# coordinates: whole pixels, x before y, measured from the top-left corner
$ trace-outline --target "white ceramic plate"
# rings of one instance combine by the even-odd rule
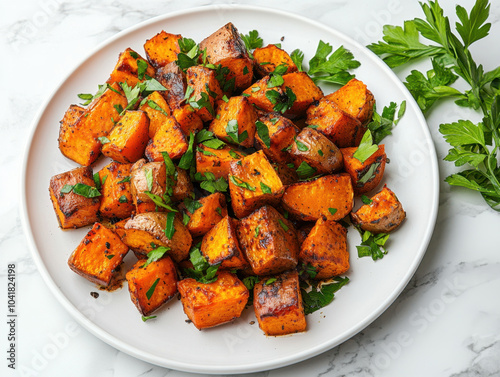
[[[415,102],[397,77],[372,53],[344,35],[310,20],[274,10],[237,6],[214,6],[179,12],[156,18],[120,33],[99,47],[67,77],[43,107],[35,121],[25,158],[22,194],[24,224],[38,268],[50,288],[64,307],[86,328],[107,343],[129,354],[155,364],[184,371],[211,373],[238,373],[259,371],[288,365],[317,355],[349,339],[377,318],[398,296],[414,273],[424,254],[434,227],[438,204],[438,171],[435,151],[424,119]],[[79,102],[77,93],[95,93],[98,84],[107,79],[120,52],[129,46],[142,54],[144,41],[163,29],[199,41],[229,21],[233,22],[242,34],[257,28],[266,43],[278,43],[283,36],[282,47],[290,52],[296,48],[303,49],[307,61],[313,56],[319,39],[335,46],[345,45],[363,65],[354,72],[374,94],[380,109],[391,101],[408,103],[406,114],[393,134],[384,141],[390,162],[386,169],[385,181],[396,193],[405,207],[408,217],[403,227],[391,236],[389,255],[375,263],[369,258],[358,259],[355,245],[360,243],[356,230],[349,231],[349,246],[351,257],[350,283],[339,291],[331,305],[307,317],[308,330],[304,333],[281,337],[265,337],[256,324],[249,324],[255,319],[252,310],[246,310],[242,318],[230,324],[200,332],[187,322],[180,303],[175,299],[159,312],[157,319],[144,323],[130,299],[126,286],[112,293],[102,292],[97,300],[89,295],[96,287],[67,268],[67,258],[89,228],[69,231],[60,230],[47,192],[50,176],[76,167],[75,163],[66,159],[60,154],[57,144],[59,121],[70,104]],[[130,252],[125,261],[132,264],[134,256]],[[95,169],[104,165],[102,160]],[[333,89],[324,88],[327,93]]]

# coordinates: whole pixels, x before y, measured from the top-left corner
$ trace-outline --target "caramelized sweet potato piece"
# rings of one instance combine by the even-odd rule
[[[345,85],[335,92],[326,96],[327,99],[336,103],[338,107],[354,118],[356,118],[361,124],[366,125],[370,122],[373,116],[375,101],[373,94],[368,90],[365,84],[361,81],[353,78]]]
[[[230,71],[226,76],[226,80],[235,79],[235,90],[241,90],[247,88],[251,83],[253,76],[253,65],[248,55],[246,47],[235,26],[229,22],[199,43],[201,52],[206,49],[206,57],[208,62],[215,65],[219,64],[223,67],[227,67]]]
[[[121,95],[117,85],[113,85],[112,89],[106,89],[104,93],[90,104],[83,114],[79,116],[77,120],[72,123],[66,122],[65,119],[72,119],[79,111],[74,114],[76,108],[70,108],[71,115],[66,116],[61,123],[59,135],[59,148],[64,156],[84,166],[89,166],[99,157],[102,145],[98,138],[103,136],[107,136],[114,126],[119,117],[118,107],[126,108],[127,102],[125,96]]]
[[[113,272],[122,262],[129,249],[125,244],[120,241],[119,237],[110,230],[106,228],[99,223],[95,223],[93,227],[87,234],[71,255],[68,261],[68,265],[73,271],[94,283],[105,286],[109,285],[113,276]]]
[[[364,230],[367,230],[373,233],[388,233],[394,230],[401,225],[406,216],[406,214],[400,202],[394,193],[386,186],[371,198],[371,203],[363,205],[355,212],[350,213],[353,224],[358,225]]]
[[[259,80],[243,91],[242,95],[246,97],[250,103],[257,107],[257,109],[261,110],[265,112],[272,112],[275,105],[266,95],[266,93],[272,91],[276,91],[281,98],[284,95],[283,90],[279,87],[268,88],[268,83],[270,79],[270,76],[266,76]]]
[[[208,284],[201,283],[192,278],[184,279],[178,282],[178,288],[183,306],[184,311],[188,317],[199,330],[219,325],[230,321],[241,316],[241,314],[248,300],[249,292],[243,283],[234,275],[226,271],[220,271],[216,281]]]
[[[256,209],[265,204],[278,204],[284,191],[284,187],[278,175],[262,151],[259,151],[236,162],[232,162],[230,166],[229,187],[234,212],[238,219],[248,215]]]
[[[187,228],[194,237],[201,236],[205,234],[211,229],[227,215],[227,208],[225,196],[219,192],[215,193],[202,198],[197,201],[200,206],[192,213],[186,209],[186,212],[189,217],[189,220],[187,224]]]
[[[166,118],[165,122],[160,125],[153,138],[147,146],[145,153],[149,161],[163,161],[163,156],[160,152],[168,152],[170,159],[178,159],[185,153],[188,148],[188,141],[179,124],[174,117],[170,116]]]
[[[283,91],[285,92],[285,88],[290,88],[295,95],[296,98],[291,108],[286,111],[284,115],[291,119],[302,117],[306,114],[307,108],[314,102],[322,98],[323,96],[323,92],[312,80],[305,72],[294,72],[283,75],[284,82],[282,86]]]
[[[307,117],[306,124],[317,127],[316,129],[328,137],[334,144],[340,148],[358,146],[366,129],[359,121],[340,109],[336,103],[324,97],[319,101],[312,104],[307,110]]]
[[[216,101],[222,98],[222,92],[214,70],[201,66],[192,66],[187,69],[186,74],[186,78],[188,86],[189,96],[189,104],[196,108],[196,112],[203,121],[206,122],[213,120],[215,116]],[[201,100],[202,104],[199,103]],[[194,106],[196,104],[197,108]]]
[[[182,38],[182,36],[178,34],[171,34],[162,30],[162,31],[150,39],[148,39],[144,45],[144,49],[148,60],[153,67],[157,69],[177,59],[177,55],[180,51],[178,40]]]
[[[186,85],[183,71],[179,67],[175,61],[174,61],[158,69],[155,77],[167,90],[161,92],[168,104],[171,110],[181,107],[181,104],[184,100]]]
[[[286,65],[287,67],[286,73],[291,73],[297,71],[297,67],[293,61],[288,53],[280,48],[273,44],[270,44],[265,47],[260,48],[256,48],[253,53],[256,71],[260,76],[264,76],[270,74],[275,70],[277,66],[282,65]]]
[[[305,223],[305,225],[301,226],[297,231],[297,239],[300,246],[301,246],[314,226],[316,224],[314,223]]]
[[[145,193],[146,191],[158,196],[162,197],[166,190],[166,175],[165,164],[162,162],[152,162],[148,163],[143,159],[141,159],[132,166],[130,173],[131,193],[134,205],[136,208],[136,213],[150,212],[155,211],[156,205],[150,197]],[[148,179],[149,174],[151,175],[152,179]],[[162,210],[161,206],[158,210]]]
[[[277,210],[270,206],[264,206],[254,212],[249,216],[240,220],[238,227],[238,238],[242,249],[255,274],[260,276],[279,273],[294,268],[297,264],[299,249],[295,229],[291,223],[280,214]]]
[[[349,253],[347,247],[347,231],[344,227],[333,220],[325,220],[321,217],[311,230],[301,245],[299,257],[299,262],[315,267],[317,274],[315,279],[328,279],[343,274],[349,270]]]
[[[284,164],[291,162],[291,156],[286,150],[293,142],[299,131],[297,127],[288,119],[275,112],[271,112],[259,117],[259,120],[262,124],[257,123],[258,130],[262,130],[256,134],[256,143],[263,151],[270,160]],[[261,137],[260,134],[263,130],[265,135],[265,127],[269,136],[269,148]]]
[[[101,184],[101,198],[99,210],[100,214],[107,218],[121,218],[123,219],[129,217],[135,209],[132,198],[130,187],[130,170],[132,166],[131,164],[121,164],[114,162],[112,162],[99,171],[99,177]]]
[[[99,198],[97,197],[88,198],[73,192],[64,193],[63,189],[66,185],[73,186],[79,184],[87,185],[95,188],[92,169],[89,167],[80,167],[51,177],[49,187],[50,197],[60,225],[62,229],[78,228],[87,225],[92,224],[98,220]]]
[[[385,147],[383,144],[378,146],[378,150],[373,154],[363,163],[354,157],[353,156],[357,148],[354,147],[341,149],[344,161],[344,169],[351,177],[355,195],[357,196],[370,191],[377,187],[383,178],[387,158],[385,152]]]
[[[108,84],[119,83],[123,82],[133,87],[138,83],[146,79],[146,75],[150,77],[155,77],[155,69],[143,58],[136,52],[130,48],[127,48],[124,52],[120,53],[119,58],[112,73],[107,81]],[[141,60],[141,64],[137,62]],[[140,65],[142,69],[138,69]]]
[[[158,90],[148,95],[143,105],[139,108],[146,113],[149,119],[149,138],[153,138],[155,134],[162,124],[166,122],[168,116],[171,115],[170,109],[167,103]]]
[[[315,221],[322,217],[331,220],[340,220],[351,212],[353,205],[353,190],[350,176],[345,173],[339,173],[322,177],[312,181],[296,183],[287,187],[282,198],[282,204],[284,208],[300,220],[307,221]]]
[[[275,336],[301,332],[306,330],[306,322],[299,282],[298,271],[290,271],[277,276],[275,281],[266,284],[266,279],[259,282],[254,286],[254,309],[257,320],[261,329],[266,335]]]
[[[230,98],[228,102],[222,102],[217,111],[217,116],[212,121],[210,125],[209,130],[215,134],[218,138],[226,141],[232,144],[238,144],[244,147],[250,147],[254,145],[255,127],[255,123],[257,116],[254,109],[245,97],[241,96],[235,96]]]
[[[222,177],[226,179],[228,178],[230,166],[231,162],[235,162],[244,157],[244,153],[228,145],[227,145],[220,149],[215,149],[207,147],[200,143],[197,148],[196,157],[196,166],[197,172],[204,174],[208,172],[214,174],[216,179]]]
[[[189,132],[195,134],[203,128],[203,122],[191,105],[185,105],[180,107],[173,110],[173,117],[175,118],[184,134],[189,136]]]
[[[317,174],[329,174],[341,170],[343,167],[343,159],[342,154],[338,147],[325,136],[312,128],[306,127],[297,135],[295,143],[294,141],[290,150],[295,166],[298,168],[302,162],[306,162],[310,166],[316,169]]]
[[[175,203],[183,200],[189,196],[193,193],[193,185],[190,179],[189,174],[186,170],[176,167],[177,174],[175,183],[173,189],[172,199]]]
[[[273,163],[272,165],[282,182],[284,186],[287,186],[298,182],[299,178],[296,171],[293,167],[293,164],[289,166],[283,164],[277,163]]]
[[[248,263],[240,248],[236,232],[237,224],[237,220],[233,219],[226,215],[223,219],[214,226],[203,238],[201,248],[201,252],[211,266],[221,263],[221,268],[232,269],[240,269],[246,267]]]
[[[132,269],[127,272],[126,278],[131,299],[139,311],[144,316],[148,316],[168,301],[174,297],[177,292],[177,273],[175,265],[168,255],[144,267],[146,261],[142,260],[137,261]]]
[[[125,163],[133,163],[140,159],[143,155],[149,139],[149,119],[145,112],[141,111],[133,111],[127,110],[120,120],[111,131],[108,136],[109,142],[104,144],[102,148],[102,153],[106,156],[118,162]]]

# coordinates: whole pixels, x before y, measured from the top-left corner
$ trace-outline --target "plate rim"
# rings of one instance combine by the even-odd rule
[[[294,355],[270,361],[228,367],[220,366],[193,366],[173,360],[169,360],[150,354],[123,342],[98,326],[78,310],[61,291],[48,271],[36,246],[28,214],[26,180],[30,152],[39,123],[51,101],[70,78],[93,55],[123,36],[154,23],[176,17],[223,10],[245,10],[269,13],[288,17],[324,30],[346,41],[359,50],[363,50],[367,57],[390,77],[395,85],[412,100],[406,105],[412,107],[416,114],[418,123],[427,125],[425,118],[412,96],[398,77],[380,58],[367,48],[349,36],[331,27],[307,17],[288,11],[269,7],[233,4],[214,4],[205,6],[198,6],[166,13],[142,21],[123,30],[99,43],[95,48],[89,50],[60,81],[54,89],[41,104],[30,125],[28,137],[25,144],[22,163],[20,199],[21,222],[31,255],[40,274],[51,292],[70,315],[74,319],[88,331],[107,344],[127,354],[155,365],[186,372],[217,374],[244,373],[258,372],[288,366],[314,357],[343,343],[360,332],[378,318],[399,296],[415,273],[425,254],[431,239],[436,224],[439,206],[439,167],[435,146],[428,127],[423,127],[423,132],[428,143],[432,171],[431,176],[434,182],[432,193],[430,217],[425,232],[425,236],[418,250],[418,256],[399,283],[380,305],[353,329],[349,329],[340,334],[338,343],[324,343]]]

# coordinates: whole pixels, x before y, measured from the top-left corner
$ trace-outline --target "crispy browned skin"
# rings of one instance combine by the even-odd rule
[[[160,92],[155,91],[148,96],[145,103],[140,107],[140,110],[144,111],[147,115],[149,119],[149,138],[153,138],[156,132],[160,127],[166,120],[171,113],[170,108]],[[162,110],[157,109],[153,107],[158,107]]]
[[[272,165],[282,182],[284,186],[286,186],[290,185],[299,181],[299,178],[293,166],[289,167],[286,165],[278,163],[272,163]]]
[[[132,166],[130,174],[131,190],[132,199],[136,209],[136,213],[150,212],[155,211],[156,205],[145,192],[148,191],[153,194],[161,197],[165,193],[166,187],[166,175],[165,164],[162,162],[152,162],[148,163],[143,159],[141,159]],[[148,187],[148,183],[145,172],[150,170],[153,178],[151,187]],[[163,210],[161,207],[157,210]]]
[[[257,109],[261,110],[265,112],[272,112],[275,105],[266,97],[266,92],[275,90],[274,91],[278,92],[282,96],[284,91],[279,87],[268,88],[268,83],[271,76],[266,76],[259,80],[243,91],[243,95],[247,98],[249,102],[257,107]]]
[[[344,169],[351,177],[355,195],[357,196],[375,189],[381,181],[383,177],[387,158],[385,152],[385,146],[382,144],[378,146],[378,150],[373,154],[363,163],[362,163],[353,156],[357,148],[342,148],[341,150],[344,160]]]
[[[406,214],[400,202],[394,193],[385,185],[384,188],[378,193],[371,197],[372,202],[369,204],[365,204],[356,211],[351,213],[351,218],[353,223],[359,225],[363,230],[367,230],[373,233],[388,233],[399,227],[405,218]]]
[[[77,108],[70,108],[68,116],[65,116],[61,123],[59,135],[59,148],[64,156],[84,166],[89,166],[99,157],[102,145],[98,138],[102,136],[107,136],[119,119],[119,113],[116,109],[120,107],[125,108],[127,105],[126,97],[120,94],[118,86],[116,84],[112,86],[114,90],[107,89],[101,96],[93,101],[84,112],[74,122],[70,122],[81,111]]]
[[[111,131],[108,136],[110,142],[103,145],[102,149],[102,153],[106,156],[118,162],[125,163],[133,163],[140,159],[143,155],[147,144],[149,140],[149,119],[145,112],[141,111],[133,111],[127,110],[120,120]]]
[[[249,216],[240,220],[238,227],[238,237],[240,245],[246,256],[252,268],[254,274],[261,276],[279,273],[294,268],[297,264],[299,249],[295,229],[291,223],[280,214],[277,210],[270,206],[264,206],[254,212]]]
[[[249,292],[243,283],[234,275],[226,271],[219,271],[217,280],[213,283],[205,284],[198,282],[193,278],[184,279],[178,282],[178,288],[183,306],[184,311],[188,317],[199,330],[219,325],[230,321],[241,316],[241,314],[248,300]]]
[[[190,179],[189,174],[186,170],[176,167],[177,174],[175,183],[173,188],[173,192],[172,199],[175,203],[183,200],[189,196],[193,193],[193,185]]]
[[[203,122],[191,105],[185,105],[178,108],[174,109],[172,114],[178,123],[181,129],[185,135],[189,135],[189,133],[195,134],[203,128]]]
[[[266,125],[270,140],[270,147],[268,148],[260,136],[256,133],[256,145],[263,150],[264,153],[273,161],[285,164],[291,162],[291,156],[286,150],[293,142],[294,138],[299,132],[299,130],[292,121],[275,112],[271,112],[264,115],[260,116],[258,120]]]
[[[219,138],[233,144],[239,144],[244,147],[249,147],[253,146],[255,138],[255,122],[257,119],[257,115],[253,107],[245,96],[235,96],[230,98],[228,102],[223,101],[217,110],[217,115],[210,124],[209,130],[215,134]],[[238,128],[238,138],[246,132],[247,136],[241,143],[237,143],[231,138],[229,138],[226,130],[229,121],[236,121]]]
[[[261,206],[265,204],[278,204],[284,191],[284,187],[278,175],[262,151],[258,151],[235,162],[231,162],[229,180],[229,187],[233,209],[236,217],[241,218],[248,215]],[[235,182],[241,185],[247,184],[249,188],[238,186]],[[269,192],[264,192],[264,190],[269,190]]]
[[[216,78],[215,71],[211,69],[201,66],[192,66],[187,69],[186,74],[187,85],[194,90],[189,98],[190,101],[198,101],[205,96],[205,100],[208,101],[208,105],[195,110],[196,112],[203,121],[206,122],[213,120],[215,116],[216,101],[222,98],[223,95],[219,83]]]
[[[180,107],[184,99],[186,88],[186,84],[183,71],[178,67],[177,63],[174,61],[157,70],[155,78],[167,89],[161,92],[169,106],[172,110]]]
[[[309,221],[315,221],[322,217],[332,220],[340,220],[351,212],[353,205],[353,190],[350,176],[346,173],[341,173],[322,177],[312,181],[293,184],[287,187],[282,198],[282,204],[284,208],[300,220]]]
[[[315,168],[318,174],[328,174],[339,171],[343,168],[343,159],[342,154],[338,147],[325,136],[312,128],[306,127],[296,137],[297,142],[293,142],[291,147],[290,154],[293,158],[294,163],[296,167],[299,167],[302,162],[306,162],[310,166]]]
[[[119,237],[110,230],[106,228],[99,223],[95,223],[93,227],[87,234],[71,255],[68,261],[68,265],[73,271],[94,283],[106,286],[110,283],[116,268],[121,264],[124,257],[129,249],[125,244],[121,242]]]
[[[299,262],[315,267],[317,274],[315,279],[326,279],[346,273],[349,268],[349,253],[347,247],[347,229],[333,220],[325,220],[321,217],[311,230],[301,245],[299,257]]]
[[[207,61],[212,64],[216,65],[220,64],[224,67],[228,68],[230,72],[225,79],[229,80],[235,78],[235,90],[241,90],[247,88],[251,83],[253,75],[253,64],[248,55],[245,45],[236,28],[232,23],[228,23],[222,27],[208,37],[201,41],[199,45],[201,51],[206,50]]]
[[[78,228],[87,225],[92,224],[98,220],[99,197],[89,198],[76,194],[72,191],[65,194],[61,193],[61,189],[66,185],[73,185],[81,183],[95,188],[92,169],[89,167],[80,167],[51,177],[49,187],[50,197],[60,225],[62,229]]]
[[[165,246],[171,249],[166,253],[171,256],[174,261],[179,262],[188,257],[192,241],[191,235],[178,216],[175,217],[174,224],[175,232],[170,240],[165,234],[167,214],[163,212],[149,212],[138,214],[128,220],[124,227],[125,232],[130,229],[147,232],[154,238],[154,243],[158,246]],[[142,245],[145,247],[138,247],[134,245],[138,252],[145,252],[142,250],[150,250],[150,245]],[[122,241],[126,243],[128,242],[122,237]]]
[[[230,269],[241,269],[249,265],[243,253],[240,248],[236,232],[237,226],[237,220],[233,219],[226,215],[223,219],[214,226],[203,238],[201,247],[201,251],[209,264],[214,265],[221,263],[221,268]]]
[[[287,69],[286,73],[289,73],[297,71],[297,67],[293,61],[288,53],[280,48],[273,44],[270,44],[265,47],[260,48],[256,48],[253,53],[254,59],[254,66],[256,71],[260,76],[264,76],[270,74],[275,70],[277,66],[282,65],[286,65]]]
[[[121,218],[123,219],[131,216],[132,212],[135,210],[130,189],[130,182],[124,181],[128,177],[130,177],[130,170],[133,164],[121,164],[114,162],[112,162],[99,171],[99,178],[101,182],[101,192],[99,212],[103,216],[109,218]]]
[[[149,161],[163,161],[163,156],[160,152],[168,152],[170,159],[178,159],[185,153],[189,146],[188,139],[182,130],[179,124],[173,116],[169,116],[160,126],[146,148],[145,154]]]
[[[297,271],[290,271],[275,277],[277,279],[269,284],[266,284],[267,278],[262,280],[254,286],[254,310],[261,329],[266,335],[277,336],[301,332],[306,330],[306,322],[299,283],[299,279]]]
[[[195,237],[201,236],[207,233],[211,229],[227,215],[227,208],[225,195],[217,191],[216,193],[209,195],[198,200],[198,201],[202,206],[192,213],[185,211],[189,217],[187,227],[191,234]]]
[[[351,116],[359,120],[361,124],[365,125],[369,123],[373,116],[375,101],[373,94],[368,90],[365,84],[361,81],[354,78],[345,85],[335,92],[326,96],[327,99],[335,102],[340,108]]]
[[[200,143],[197,148],[196,157],[196,166],[197,172],[204,174],[207,172],[213,173],[216,179],[222,177],[226,179],[228,178],[231,162],[237,161],[246,155],[242,152],[228,145],[227,145],[220,149],[215,149],[207,147]]]
[[[136,262],[132,269],[127,272],[126,278],[131,299],[139,311],[144,316],[148,316],[176,295],[177,291],[177,273],[175,265],[168,255],[159,260],[151,263],[144,268],[145,262],[143,259]],[[152,291],[149,299],[147,293]]]
[[[306,223],[298,229],[297,230],[297,239],[300,246],[302,245],[304,241],[307,237],[313,227],[314,227],[315,223],[307,222],[309,223]]]
[[[182,36],[178,34],[171,34],[162,30],[162,31],[150,39],[147,40],[144,45],[144,49],[148,60],[154,68],[158,69],[173,61],[177,60],[177,55],[180,51],[178,40],[182,38]]]
[[[150,77],[155,77],[155,69],[143,58],[136,52],[130,48],[127,48],[124,52],[120,53],[119,58],[107,82],[109,84],[124,82],[133,88],[138,83],[146,79],[146,75]],[[137,60],[141,60],[147,63],[147,68],[143,77],[139,78],[138,75],[138,65]]]
[[[283,92],[287,87],[292,90],[296,97],[291,108],[286,111],[284,115],[289,118],[293,119],[305,116],[307,108],[315,101],[320,100],[323,96],[323,92],[312,80],[305,72],[294,72],[283,75],[284,84],[282,86]]]

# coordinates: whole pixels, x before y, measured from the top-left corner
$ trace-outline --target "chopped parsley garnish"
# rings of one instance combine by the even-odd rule
[[[328,208],[328,210],[332,216],[333,215],[337,212],[337,209],[335,208]]]
[[[317,170],[317,169],[309,165],[307,162],[303,161],[299,166],[296,171],[300,179],[306,179],[310,178],[316,174]]]
[[[164,115],[168,117],[169,115],[165,110],[154,101],[150,99],[147,99],[147,103],[149,107],[153,109],[158,111]]]
[[[186,197],[183,202],[186,207],[186,209],[189,213],[193,214],[195,211],[203,206],[199,201],[195,200],[190,197]]]
[[[221,192],[226,192],[228,188],[228,182],[222,176],[216,179],[214,174],[210,172],[203,173],[197,172],[194,177],[200,184],[200,188],[210,192],[210,193]]]
[[[101,143],[101,144],[105,145],[104,144],[110,143],[110,141],[106,136],[102,136],[97,138]]]
[[[144,169],[146,180],[148,191],[151,191],[153,187],[153,174],[152,169],[147,168],[145,169]]]
[[[210,265],[205,258],[201,253],[198,244],[191,249],[190,254],[190,260],[193,265],[193,268],[184,268],[183,271],[186,276],[193,278],[197,281],[202,283],[207,284],[217,281],[217,271],[220,264],[214,265]]]
[[[301,288],[302,297],[305,315],[310,314],[328,305],[333,301],[334,297],[334,293],[349,282],[348,277],[335,277],[334,279],[336,282],[328,284],[324,284],[320,285],[319,289],[313,285],[309,291],[305,290],[307,289]]]
[[[109,254],[111,255],[106,255],[106,259],[107,257],[110,261],[115,255],[113,254]]]
[[[122,203],[127,203],[128,201],[127,197],[125,196],[127,195],[122,195],[121,197],[120,195],[119,202]]]
[[[121,180],[117,182],[117,184],[126,183],[126,182],[130,182],[131,177],[129,176],[124,177],[122,180]]]
[[[255,228],[255,237],[257,238],[259,235],[260,229],[260,225],[256,225],[258,226]]]
[[[280,219],[278,219],[278,221],[280,225],[285,231],[286,232],[288,232],[289,229],[287,225]]]
[[[385,254],[389,251],[385,248],[385,244],[389,238],[389,234],[383,233],[374,234],[369,231],[364,231],[359,226],[354,227],[357,229],[361,236],[362,241],[360,246],[356,246],[358,253],[358,257],[362,257],[371,256],[373,260],[382,259]]]
[[[402,101],[402,102],[399,106],[399,110],[396,116],[396,110],[398,109],[398,105],[394,102],[391,102],[389,106],[384,107],[382,114],[378,114],[375,110],[372,121],[368,124],[368,128],[372,134],[374,144],[378,144],[387,136],[392,134],[392,129],[397,125],[404,114],[406,109],[406,101]]]
[[[247,189],[251,191],[256,191],[256,188],[252,186],[240,179],[232,175],[229,175],[229,180],[235,185],[242,188]]]
[[[381,163],[377,162],[370,165],[370,166],[364,175],[357,181],[357,185],[363,185],[367,182],[374,178],[377,172],[377,169]]]
[[[146,293],[147,299],[150,300],[160,279],[158,277],[153,283]]]
[[[271,147],[271,142],[269,134],[269,130],[266,124],[260,121],[256,121],[255,123],[257,132],[258,135],[261,140],[268,149]]]
[[[299,72],[303,70],[302,67],[303,62],[304,58],[304,53],[299,49],[295,49],[290,55],[290,56],[292,60],[295,64],[296,65]]]
[[[176,218],[176,213],[174,212],[169,212],[167,215],[166,223],[166,227],[164,232],[167,238],[167,239],[172,240],[172,238],[176,231],[174,224],[175,216]]]
[[[262,182],[260,182],[260,186],[263,193],[266,194],[272,194],[272,192],[271,188],[264,183]]]
[[[237,120],[232,120],[228,121],[227,125],[225,130],[228,136],[227,140],[234,143],[239,144],[241,143],[248,138],[248,133],[246,130],[240,134],[239,133],[239,128]]]
[[[363,194],[361,197],[362,202],[367,205],[371,204],[374,201],[367,196]]]
[[[195,155],[193,150],[194,140],[195,139],[194,134],[190,131],[189,137],[189,141],[188,148],[186,151],[182,156],[178,164],[178,167],[187,170],[189,170],[191,166],[195,163]]]
[[[300,141],[295,137],[294,136],[294,140],[297,146],[297,149],[302,152],[305,152],[309,150],[309,147]]]
[[[357,159],[362,163],[363,163],[378,150],[378,146],[375,144],[373,144],[372,134],[368,129],[363,136],[359,145],[355,152],[354,151],[353,157]]]
[[[78,183],[74,185],[65,184],[62,188],[60,192],[62,194],[66,194],[72,192],[78,195],[88,198],[92,198],[100,196],[101,194],[97,188],[82,183]]]
[[[277,281],[277,278],[274,277],[272,278],[267,279],[264,283],[264,285],[269,285]]]
[[[148,252],[147,257],[148,257],[146,263],[141,267],[143,268],[147,267],[150,263],[155,262],[162,258],[170,249],[169,247],[159,246]]]
[[[151,319],[157,318],[157,316],[155,315],[151,316],[142,316],[142,321],[145,322]]]

